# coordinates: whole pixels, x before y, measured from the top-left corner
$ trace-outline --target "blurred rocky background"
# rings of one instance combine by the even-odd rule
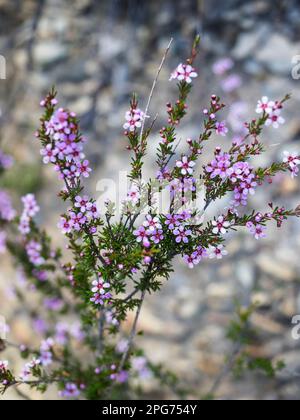
[[[16,163],[1,183],[14,190],[16,207],[21,194],[35,191],[41,205],[40,222],[52,234],[57,245],[64,245],[62,236],[56,227],[63,205],[56,196],[60,184],[51,168],[42,167],[39,156],[39,147],[33,135],[40,115],[39,101],[51,86],[56,86],[61,104],[77,112],[81,118],[82,130],[89,139],[87,154],[95,171],[88,184],[89,191],[97,198],[96,184],[99,179],[113,177],[120,170],[126,170],[129,160],[122,131],[123,120],[131,93],[136,91],[140,99],[140,107],[144,107],[159,63],[170,38],[174,38],[172,48],[162,71],[150,111],[153,117],[159,109],[156,131],[166,122],[165,102],[176,97],[176,86],[168,81],[171,70],[187,56],[194,35],[198,32],[202,35],[201,52],[196,65],[199,75],[190,99],[190,113],[179,129],[179,138],[185,139],[196,135],[201,128],[202,110],[207,104],[212,93],[220,94],[229,105],[223,115],[230,120],[231,137],[242,132],[242,122],[254,116],[257,99],[264,95],[276,100],[292,92],[292,98],[284,111],[286,123],[280,131],[266,129],[264,137],[267,152],[259,162],[263,165],[282,157],[283,150],[300,150],[300,81],[292,78],[292,58],[300,54],[300,2],[296,0],[162,0],[158,1],[120,0],[0,0],[0,54],[6,59],[6,80],[0,80],[0,147],[13,155]],[[217,397],[227,399],[298,399],[300,384],[300,342],[291,338],[291,318],[300,312],[300,221],[294,218],[288,221],[279,232],[276,227],[270,227],[267,238],[258,242],[243,231],[229,238],[228,249],[231,255],[220,262],[206,262],[191,271],[180,261],[176,261],[176,270],[159,295],[148,297],[139,326],[146,334],[138,340],[151,360],[163,363],[178,374],[184,383],[196,390],[199,397],[207,393],[222,369],[226,356],[232,352],[232,345],[226,338],[226,331],[232,318],[236,298],[245,306],[257,301],[258,308],[252,318],[252,326],[257,332],[255,340],[248,350],[253,356],[285,361],[286,367],[274,380],[253,372],[237,380],[228,374],[217,389]],[[11,339],[17,342],[37,342],[37,334],[10,292],[16,277],[8,257],[1,256],[0,275],[0,313],[10,320]],[[300,203],[299,180],[287,176],[277,177],[271,188],[261,188],[251,201],[251,206],[265,211],[268,200],[293,208]],[[152,135],[147,166],[150,175],[159,135]],[[169,398],[174,395],[153,389],[149,383],[148,388],[152,395]],[[203,156],[203,162],[210,160],[215,141]],[[212,215],[218,214],[227,204],[223,201],[213,209]],[[20,398],[11,392],[5,398]],[[228,137],[217,142],[223,144],[230,141]],[[42,398],[32,393],[31,398]]]

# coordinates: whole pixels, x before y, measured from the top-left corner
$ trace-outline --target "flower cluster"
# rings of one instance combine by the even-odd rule
[[[26,250],[29,260],[34,266],[38,267],[44,264],[45,263],[45,259],[44,258],[41,254],[42,252],[42,248],[41,244],[40,244],[34,240],[30,240],[25,246]]]
[[[78,128],[78,124],[75,113],[61,108],[54,110],[57,103],[54,93],[50,93],[40,104],[47,109],[42,122],[42,127],[37,133],[37,137],[42,141],[43,147],[40,152],[43,157],[43,162],[46,164],[51,163],[55,165],[55,169],[59,174],[61,178],[70,183],[78,182],[81,177],[89,177],[91,170],[83,152],[83,147],[85,140],[80,134]],[[48,117],[50,111],[51,117]]]
[[[22,370],[21,375],[20,373],[20,378],[24,381],[28,380],[28,379],[33,372],[37,367],[41,365],[41,360],[36,358],[33,358],[30,362],[26,363]]]
[[[137,129],[141,128],[142,124],[146,117],[145,113],[140,109],[139,108],[131,107],[131,109],[126,112],[125,117],[126,122],[123,126],[123,127],[126,131],[133,132]]]
[[[188,266],[188,267],[192,269],[200,263],[203,259],[208,257],[209,255],[207,250],[201,246],[198,246],[196,250],[190,255],[184,255],[183,259],[184,261]]]
[[[0,220],[7,221],[12,221],[15,217],[17,212],[13,209],[10,197],[9,196],[5,191],[0,191]]]
[[[104,279],[100,276],[95,280],[92,283],[93,286],[91,290],[93,294],[93,295],[90,300],[92,302],[97,305],[104,305],[106,301],[108,304],[112,296],[110,292],[107,291],[110,287],[110,283],[104,281]]]
[[[50,366],[53,362],[53,350],[55,343],[55,342],[51,337],[44,340],[42,342],[40,348],[40,352],[39,359],[42,365],[42,366],[46,367]]]
[[[232,155],[221,151],[221,148],[217,147],[215,153],[215,158],[205,168],[205,170],[210,179],[220,177],[222,181],[229,180],[232,186],[234,193],[234,199],[233,206],[237,207],[240,205],[247,206],[248,196],[255,194],[255,188],[257,185],[254,169],[247,161],[233,161],[236,159],[236,155]]]
[[[23,206],[23,210],[22,214],[20,218],[19,229],[20,232],[24,235],[28,234],[30,231],[30,222],[33,217],[40,211],[40,207],[38,206],[34,195],[32,194],[27,194],[26,196],[22,197]]]
[[[62,216],[58,226],[62,231],[63,234],[68,234],[74,231],[79,232],[85,228],[87,228],[92,233],[94,230],[93,222],[97,221],[100,216],[96,204],[92,201],[86,196],[75,196],[74,208],[69,210],[67,215]]]
[[[279,102],[270,101],[268,97],[264,96],[261,100],[259,100],[257,105],[256,112],[259,114],[266,114],[267,116],[266,123],[265,121],[266,126],[272,126],[278,130],[279,126],[285,123],[285,119],[281,116],[282,106],[283,105]]]

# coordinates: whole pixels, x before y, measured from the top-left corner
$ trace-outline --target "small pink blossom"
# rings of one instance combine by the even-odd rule
[[[138,230],[134,231],[133,235],[137,237],[136,238],[137,242],[142,243],[144,247],[148,248],[149,246],[150,248],[150,242],[148,236],[148,232],[143,225]]]
[[[247,227],[252,234],[254,235],[255,239],[260,240],[258,239],[264,238],[266,237],[265,230],[266,232],[266,227],[262,225],[258,224],[253,224],[252,222],[248,222],[247,225]]]
[[[59,396],[63,398],[76,398],[80,396],[80,391],[77,385],[73,383],[67,383],[62,391],[59,392]]]
[[[218,219],[213,221],[212,224],[214,227],[212,231],[215,234],[226,234],[227,232],[227,230],[230,226],[230,222],[226,221],[223,216],[219,216]]]
[[[159,229],[157,230],[151,232],[152,237],[151,235],[151,241],[155,243],[156,244],[158,244],[164,239],[163,230]]]
[[[223,245],[221,244],[216,246],[211,246],[209,249],[209,258],[211,259],[218,258],[216,259],[221,259],[229,253],[225,250]]]
[[[189,84],[192,83],[192,79],[197,77],[198,75],[195,70],[191,65],[187,64],[182,64],[181,62],[171,75],[170,80],[176,79],[180,81],[184,81]]]
[[[257,104],[256,113],[260,114],[264,112],[268,114],[271,114],[275,105],[275,103],[274,101],[270,101],[268,97],[267,96],[263,96],[261,100],[259,100]]]
[[[154,217],[150,215],[147,215],[146,218],[145,222],[143,224],[144,227],[148,229],[150,233],[162,228],[162,225],[161,225],[158,217]]]
[[[5,361],[0,360],[0,372],[5,372],[8,368],[8,361],[5,360]]]
[[[34,195],[32,194],[27,194],[27,195],[22,197],[22,201],[24,206],[24,213],[22,214],[26,214],[28,217],[32,218],[40,211],[40,207],[38,206]]]
[[[58,228],[60,228],[61,229],[63,234],[67,234],[71,233],[73,226],[73,221],[66,218],[67,217],[62,217],[59,223],[58,224]]]
[[[126,201],[135,205],[137,205],[141,197],[140,190],[138,186],[134,185],[133,184],[127,194],[127,198]]]
[[[84,161],[76,163],[77,170],[76,172],[76,176],[79,177],[82,175],[83,177],[88,178],[90,173],[92,170],[89,166],[89,162],[88,160],[84,160]]]
[[[266,121],[266,126],[273,126],[273,128],[278,129],[280,126],[281,125],[285,123],[285,119],[281,116],[281,111],[280,109],[276,109],[270,114],[269,114],[268,118]]]
[[[175,235],[176,239],[175,239],[177,243],[182,243],[180,242],[187,243],[189,242],[189,235],[190,237],[192,233],[191,230],[184,230],[186,229],[182,226],[180,226],[174,230],[173,233]]]
[[[79,208],[81,213],[85,213],[87,209],[87,206],[89,202],[89,198],[86,196],[80,197],[82,196],[76,196],[75,199],[75,204],[74,204],[76,208]]]
[[[192,175],[193,173],[193,167],[195,166],[195,162],[189,160],[187,156],[183,156],[181,161],[177,161],[176,164],[177,167],[181,169],[181,174],[184,175]]]
[[[226,122],[224,121],[220,122],[216,122],[216,126],[215,124],[217,134],[221,135],[222,136],[226,136],[226,135],[228,132],[229,131],[226,125]]]
[[[288,152],[289,151],[284,151],[284,155],[283,162],[288,164],[291,174],[292,178],[296,177],[297,176],[299,172],[299,168],[298,167],[300,164],[300,157],[296,152],[292,153]]]
[[[51,144],[47,144],[45,148],[41,149],[40,153],[43,157],[43,163],[46,164],[50,163],[55,163],[57,159],[57,155],[59,152],[60,151],[56,148],[53,149]]]

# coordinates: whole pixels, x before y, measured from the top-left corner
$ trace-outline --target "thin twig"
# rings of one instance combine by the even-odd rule
[[[227,363],[226,364],[220,373],[215,380],[208,394],[208,395],[212,396],[216,394],[216,393],[223,381],[230,373],[235,363],[235,361],[241,350],[243,346],[242,342],[237,342],[239,343],[236,343],[230,356]]]
[[[99,343],[98,348],[100,356],[101,355],[103,351],[104,332],[105,320],[105,314],[104,309],[100,311],[99,322]]]
[[[156,76],[153,82],[152,87],[150,92],[145,110],[145,115],[147,116],[151,102],[158,79],[163,66],[170,48],[173,41],[173,38],[171,38],[167,47],[165,51],[159,67],[157,71]],[[145,118],[142,123],[142,125],[140,135],[140,142],[142,142],[143,138],[145,123]]]
[[[137,310],[134,321],[129,338],[128,343],[127,349],[124,353],[119,367],[119,371],[120,373],[123,369],[129,355],[135,337],[137,332],[137,327],[138,321],[141,311],[142,306],[145,298],[146,293],[146,289],[142,291],[140,302],[138,307]]]

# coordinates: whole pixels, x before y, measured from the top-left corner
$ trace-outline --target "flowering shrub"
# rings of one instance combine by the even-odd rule
[[[33,194],[22,197],[23,213],[17,218],[6,192],[0,192],[0,216],[2,229],[0,233],[0,251],[7,247],[14,256],[22,276],[39,291],[49,320],[35,319],[35,326],[44,336],[39,348],[20,347],[21,354],[27,361],[21,373],[14,372],[7,361],[0,361],[1,390],[5,392],[10,387],[25,384],[44,392],[50,384],[57,384],[60,397],[95,399],[132,397],[134,390],[134,378],[154,376],[166,383],[171,383],[168,374],[150,362],[136,346],[135,339],[141,308],[147,294],[157,292],[173,270],[172,262],[175,256],[181,256],[190,269],[199,266],[204,259],[224,259],[228,253],[225,247],[226,233],[245,228],[257,239],[265,237],[268,223],[274,220],[279,228],[285,219],[299,213],[270,203],[264,213],[249,209],[251,196],[280,171],[289,172],[293,178],[298,175],[300,162],[299,154],[285,152],[283,160],[268,167],[257,167],[254,159],[265,151],[259,136],[266,125],[276,129],[285,122],[281,114],[288,96],[281,100],[271,101],[265,97],[258,101],[257,108],[258,118],[244,124],[244,137],[215,148],[214,157],[203,166],[200,178],[196,176],[197,164],[213,134],[226,138],[229,132],[226,121],[218,117],[225,106],[217,95],[212,95],[208,106],[203,111],[203,130],[196,139],[187,139],[187,152],[179,157],[176,152],[176,129],[186,114],[188,96],[198,73],[194,67],[199,39],[194,41],[191,56],[172,73],[170,82],[177,81],[178,99],[167,104],[168,123],[159,131],[160,139],[157,150],[157,167],[156,182],[143,180],[143,166],[147,149],[147,141],[155,123],[148,116],[148,109],[139,110],[136,95],[132,98],[123,126],[132,156],[129,188],[119,220],[114,220],[116,203],[107,201],[105,209],[98,207],[95,199],[84,193],[84,179],[89,177],[92,170],[84,152],[85,139],[80,132],[79,122],[75,113],[59,106],[53,89],[40,104],[44,111],[36,137],[41,144],[41,154],[44,164],[53,166],[63,186],[59,195],[69,206],[58,222],[58,227],[68,240],[68,248],[73,254],[72,262],[64,263],[61,251],[53,248],[50,237],[34,222],[40,209]],[[230,205],[212,220],[203,221],[207,208],[226,195],[231,198]],[[163,190],[168,190],[170,201],[166,212],[159,212],[153,194]],[[128,337],[122,330],[129,311],[135,311],[135,317]],[[230,62],[224,60],[214,67],[218,74],[231,68]],[[204,206],[195,207],[198,191],[205,191]],[[10,164],[10,160],[1,153],[0,160],[3,169]],[[5,221],[10,221],[11,225],[4,232]]]

